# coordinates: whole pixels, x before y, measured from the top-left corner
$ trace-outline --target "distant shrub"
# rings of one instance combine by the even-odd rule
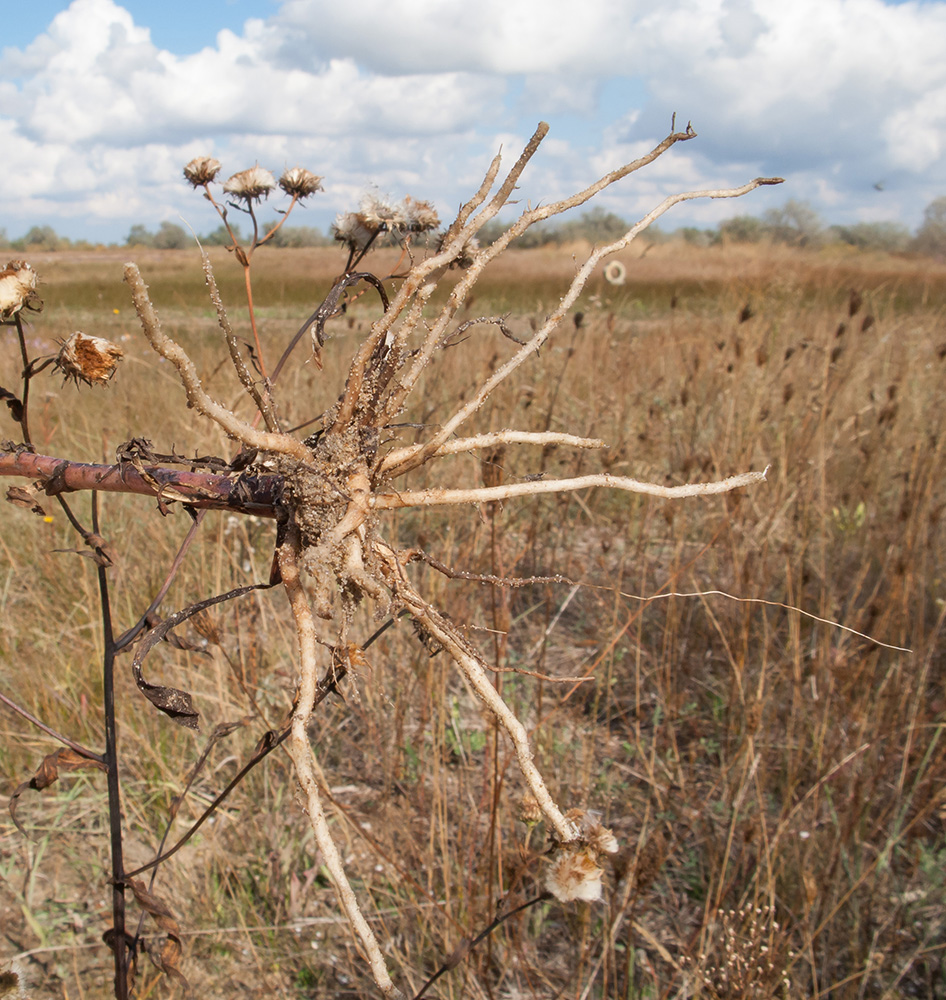
[[[284,248],[321,247],[336,245],[334,239],[322,232],[318,227],[302,226],[298,227],[284,227],[277,230],[272,237],[264,246],[270,246]]]
[[[720,222],[718,229],[720,237],[725,241],[743,243],[758,243],[767,238],[769,234],[767,225],[758,217],[749,215],[742,215]]]
[[[913,241],[911,248],[919,252],[933,256],[946,256],[946,196],[941,196],[929,204],[924,212],[924,220]]]
[[[138,246],[143,247],[153,247],[154,243],[154,234],[149,231],[145,225],[139,223],[132,226],[126,238],[125,244],[130,247]]]
[[[33,226],[24,236],[11,242],[10,247],[17,250],[44,251],[54,251],[67,248],[70,244],[70,240],[59,236],[51,226]]]
[[[675,234],[686,243],[693,246],[706,247],[718,242],[719,236],[717,230],[711,229],[706,229],[690,226],[678,228]]]
[[[620,238],[630,229],[630,224],[614,213],[600,208],[595,208],[590,211],[582,214],[579,219],[563,223],[557,229],[557,241],[561,242],[579,239],[585,239],[594,244],[607,243]]]
[[[769,237],[775,242],[798,247],[817,247],[824,243],[825,233],[822,221],[818,215],[807,202],[789,200],[783,207],[766,211],[763,220]]]
[[[184,249],[192,242],[190,236],[182,226],[168,221],[164,221],[155,235],[153,245],[157,249]]]
[[[862,250],[872,250],[890,252],[898,252],[906,249],[910,241],[910,233],[906,226],[893,221],[882,221],[878,222],[863,222],[847,226],[840,225],[832,226],[829,231],[832,237],[838,241],[855,247]]]
[[[612,212],[597,208],[582,214],[579,218],[556,225],[539,223],[515,239],[515,246],[520,249],[527,249],[579,240],[585,240],[596,245],[610,242],[620,238],[631,228],[631,224]],[[509,228],[509,223],[494,220],[482,227],[478,236],[482,245],[490,245]]]
[[[231,246],[233,241],[230,234],[225,226],[221,225],[210,233],[202,235],[199,238],[201,243],[205,246]],[[231,229],[238,242],[242,242],[244,238],[242,233],[237,225],[231,225]]]

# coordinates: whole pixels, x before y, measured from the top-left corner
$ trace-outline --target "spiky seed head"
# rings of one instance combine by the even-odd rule
[[[572,809],[565,814],[565,818],[578,827],[580,840],[592,849],[596,854],[607,853],[617,853],[619,846],[618,842],[611,830],[603,826],[596,815],[583,809]]]
[[[220,162],[214,158],[206,156],[193,158],[183,169],[184,176],[195,188],[208,184],[214,180],[221,167]]]
[[[265,198],[276,186],[276,182],[271,172],[257,165],[232,175],[224,184],[223,188],[225,192],[248,203]]]
[[[440,224],[439,216],[431,204],[426,201],[416,200],[407,195],[403,203],[403,210],[406,220],[405,228],[412,232],[427,232],[438,228]]]
[[[321,183],[322,178],[301,167],[294,167],[284,171],[279,181],[279,186],[283,191],[292,196],[303,199],[323,189]]]
[[[603,870],[598,866],[595,852],[589,847],[574,848],[569,845],[562,845],[551,862],[546,877],[546,887],[551,894],[561,902],[569,902],[574,900],[595,901],[601,899]]]
[[[0,319],[10,319],[24,308],[32,309],[38,311],[42,305],[36,294],[37,274],[26,261],[15,260],[9,262],[0,272]]]
[[[407,227],[407,215],[403,203],[394,203],[380,193],[365,193],[360,204],[360,215],[365,226],[373,231],[401,229]]]
[[[363,251],[379,229],[369,227],[360,213],[342,213],[337,216],[332,226],[335,239],[346,244],[350,249],[357,253]]]
[[[124,353],[119,347],[103,338],[88,336],[77,330],[73,335],[63,342],[55,363],[67,379],[71,378],[77,385],[81,380],[89,385],[100,384],[107,384],[115,373],[118,364]]]

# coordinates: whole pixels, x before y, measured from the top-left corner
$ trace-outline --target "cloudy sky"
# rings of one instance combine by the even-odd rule
[[[883,2],[879,0],[525,0],[187,0],[75,0],[71,3],[2,0],[0,36],[0,146],[5,173],[0,189],[0,225],[10,238],[46,223],[69,237],[121,242],[133,223],[187,222],[200,232],[216,228],[210,207],[188,188],[181,175],[182,164],[200,153],[220,158],[226,175],[257,162],[275,171],[300,164],[325,177],[325,190],[296,222],[325,227],[371,184],[391,195],[431,198],[445,217],[476,188],[492,155],[501,148],[511,162],[540,119],[552,130],[521,185],[520,200],[545,201],[564,195],[649,148],[669,131],[672,112],[700,133],[647,170],[624,180],[598,203],[631,220],[671,191],[739,184],[759,174],[785,176],[786,186],[754,192],[740,202],[691,202],[678,207],[664,225],[711,224],[737,213],[760,214],[790,198],[808,201],[829,222],[896,220],[915,228],[927,203],[946,192],[946,2]]]

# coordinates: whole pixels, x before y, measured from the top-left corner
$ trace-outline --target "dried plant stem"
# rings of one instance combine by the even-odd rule
[[[311,452],[300,442],[288,435],[261,431],[235,416],[231,411],[210,397],[203,389],[195,366],[183,348],[164,333],[152,304],[145,284],[136,265],[128,262],[124,269],[124,276],[131,289],[136,310],[144,332],[154,350],[175,366],[186,393],[188,405],[216,422],[233,438],[259,450],[285,454],[307,463],[312,460]]]
[[[361,910],[345,871],[342,860],[330,831],[321,802],[314,755],[306,730],[318,693],[317,652],[318,646],[315,620],[299,576],[299,554],[301,546],[298,530],[290,527],[285,543],[278,549],[280,570],[296,626],[300,655],[300,685],[292,718],[288,747],[305,800],[305,806],[316,840],[332,879],[341,906],[354,933],[363,946],[376,984],[385,996],[397,1000],[403,996],[391,979],[378,943]]]
[[[420,506],[431,506],[498,501],[517,497],[551,493],[561,493],[593,487],[604,487],[669,499],[714,495],[762,482],[766,476],[766,471],[739,474],[721,481],[689,484],[673,487],[667,487],[603,473],[561,480],[554,479],[466,489],[435,488],[418,491],[403,491],[375,494],[370,501],[375,510]]]
[[[217,314],[218,322],[224,334],[230,356],[240,382],[253,399],[266,424],[268,431],[279,432],[271,393],[267,391],[265,398],[260,392],[247,366],[239,348],[239,344],[230,324],[215,278],[209,255],[201,247],[202,266],[209,292]]]
[[[585,438],[570,434],[557,432],[531,432],[511,430],[503,430],[446,442],[433,457],[437,457],[468,452],[485,448],[491,448],[501,444],[560,445],[570,447],[588,449],[600,449],[608,447],[607,443],[599,439]],[[381,462],[380,469],[382,473],[411,457],[422,449],[424,445],[414,445],[409,447],[401,448],[388,453]]]
[[[512,741],[521,773],[550,826],[555,830],[558,839],[564,843],[578,837],[578,828],[566,818],[551,796],[543,778],[533,762],[533,755],[525,728],[497,691],[479,658],[445,618],[428,605],[409,583],[393,551],[379,544],[376,548],[392,574],[392,581],[398,597],[423,628],[441,644],[461,670],[475,692],[497,719]]]

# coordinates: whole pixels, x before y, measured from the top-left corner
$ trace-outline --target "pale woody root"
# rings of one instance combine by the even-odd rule
[[[280,430],[272,380],[256,385],[240,356],[220,304],[218,308],[239,378],[265,419],[266,430],[247,422],[210,396],[185,351],[163,332],[137,267],[129,263],[125,272],[144,331],[155,351],[175,366],[190,405],[247,448],[258,449],[283,478],[286,531],[277,558],[299,636],[300,676],[289,744],[308,817],[344,910],[381,992],[390,998],[402,995],[391,979],[383,954],[350,886],[323,809],[313,749],[306,733],[325,647],[346,651],[352,606],[367,596],[393,611],[408,611],[420,630],[444,649],[510,738],[523,779],[557,846],[551,855],[545,888],[562,900],[600,898],[602,870],[599,859],[617,847],[613,837],[580,810],[565,811],[554,801],[537,766],[523,724],[491,683],[482,656],[458,628],[426,601],[407,576],[409,556],[384,540],[384,511],[409,507],[477,503],[599,487],[671,498],[715,494],[761,482],[765,472],[747,472],[719,482],[667,487],[604,474],[461,489],[448,487],[399,491],[396,481],[410,471],[450,456],[512,445],[599,448],[604,442],[563,433],[535,433],[511,429],[457,437],[494,391],[540,350],[572,307],[601,260],[621,250],[675,204],[693,198],[735,198],[778,178],[759,178],[737,188],[679,193],[666,198],[618,240],[590,252],[556,307],[539,328],[420,444],[380,451],[381,430],[395,422],[454,329],[454,320],[486,266],[531,225],[585,203],[600,191],[658,158],[675,144],[695,137],[691,128],[671,134],[646,155],[610,173],[568,199],[526,211],[491,246],[479,247],[476,234],[509,202],[520,176],[549,129],[542,123],[502,181],[500,156],[495,156],[480,187],[426,257],[416,260],[355,354],[336,405],[323,415],[321,432],[304,440]],[[378,232],[399,231],[404,241],[436,224],[436,215],[427,203],[407,201],[399,210],[380,201],[338,221],[336,235],[349,249],[349,265],[334,291],[339,295]],[[250,206],[274,187],[276,181],[266,172],[235,176],[243,187],[227,192]],[[443,306],[431,310],[431,298],[442,276],[459,265],[466,267]],[[295,200],[318,189],[318,177],[286,174],[280,184]],[[206,157],[189,165],[191,184],[208,188],[220,165]],[[311,330],[314,351],[322,349],[322,328],[314,317]]]

